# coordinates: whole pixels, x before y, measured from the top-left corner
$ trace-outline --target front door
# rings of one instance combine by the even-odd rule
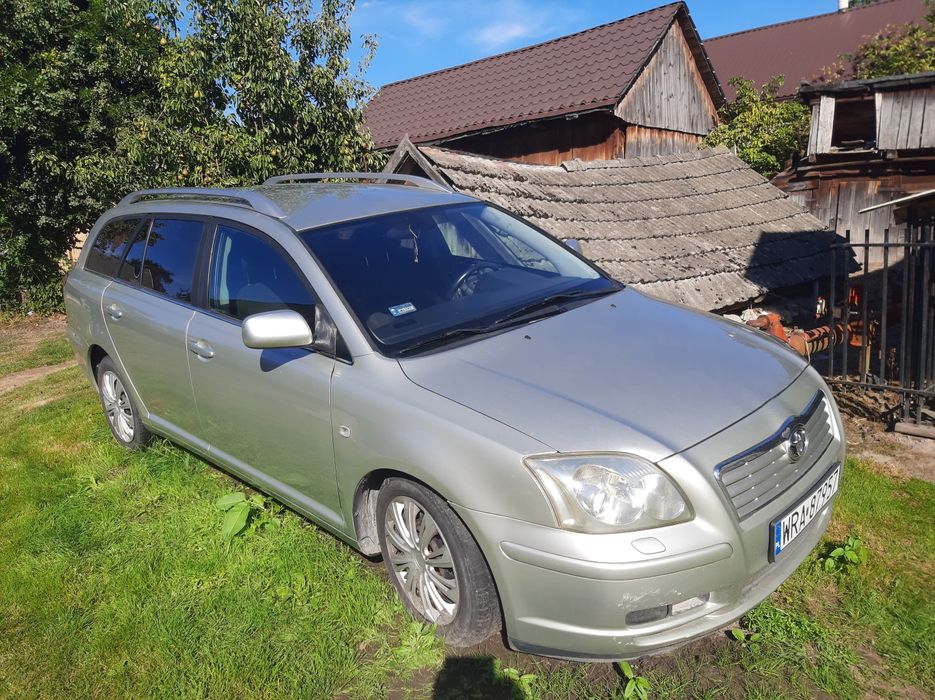
[[[196,402],[201,421],[200,433],[219,459],[251,481],[339,527],[344,526],[338,499],[331,428],[330,385],[335,360],[308,348],[252,350],[242,343],[241,322],[247,315],[272,310],[293,308],[313,324],[315,299],[308,283],[285,252],[262,234],[222,224],[217,227],[209,269],[207,309],[197,311],[188,328],[189,359]]]
[[[194,313],[192,298],[195,265],[205,222],[198,220],[158,218],[140,230],[130,247],[115,280],[105,290],[103,296],[104,319],[119,361],[140,398],[154,425],[189,441],[198,427],[198,418],[194,403],[185,341],[188,324]]]

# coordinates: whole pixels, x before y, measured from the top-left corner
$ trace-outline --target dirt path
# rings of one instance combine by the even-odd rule
[[[24,370],[0,377],[0,395],[4,394],[20,387],[27,383],[41,379],[55,372],[78,365],[76,361],[72,360],[64,363],[54,365],[32,368]]]
[[[864,418],[844,416],[848,456],[872,462],[880,466],[884,472],[901,478],[914,477],[935,483],[935,440],[905,435],[893,432],[886,432],[882,424]]]
[[[30,317],[20,318],[10,323],[0,324],[0,338],[3,349],[8,352],[14,351],[18,354],[27,355],[44,341],[64,334],[66,319],[65,314],[54,314],[47,317]]]

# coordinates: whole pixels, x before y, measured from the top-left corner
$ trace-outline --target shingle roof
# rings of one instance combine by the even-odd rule
[[[815,280],[829,274],[828,246],[837,236],[724,147],[671,155],[606,161],[568,161],[559,166],[529,165],[474,156],[426,145],[418,149],[432,167],[459,191],[490,201],[518,214],[560,238],[577,238],[583,254],[598,263],[612,276],[655,295],[706,310],[718,310],[747,302],[766,292]]]
[[[720,79],[727,98],[732,101],[736,92],[727,84],[730,78],[741,75],[754,81],[757,86],[764,84],[774,75],[781,74],[786,77],[780,96],[793,96],[801,82],[815,79],[823,68],[832,64],[843,54],[854,52],[861,43],[887,26],[911,23],[923,23],[927,10],[923,0],[882,0],[871,4],[850,9],[767,26],[704,40],[704,45]]]
[[[367,106],[364,117],[378,148],[395,146],[405,134],[416,143],[537,119],[615,105],[652,55],[654,50],[684,4],[678,2],[561,38],[384,86]]]

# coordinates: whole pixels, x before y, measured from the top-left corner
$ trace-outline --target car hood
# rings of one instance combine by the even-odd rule
[[[711,315],[652,298],[629,288],[620,292],[494,336],[424,356],[399,360],[404,373],[416,384],[521,431],[557,451],[626,451],[657,460],[688,448],[746,416],[791,384],[807,365],[794,352],[756,330]]]

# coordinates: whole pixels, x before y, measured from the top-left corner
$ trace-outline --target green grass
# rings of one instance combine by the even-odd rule
[[[0,338],[0,376],[32,368],[59,364],[74,359],[74,353],[67,339],[63,335],[43,340],[31,351],[24,354],[9,340]]]
[[[15,421],[5,420],[0,445],[0,626],[0,688],[21,697],[317,697],[378,695],[387,681],[441,660],[441,645],[427,630],[409,623],[386,581],[350,550],[293,514],[284,513],[280,529],[259,531],[226,545],[220,534],[221,513],[214,505],[216,498],[240,487],[186,452],[162,442],[141,455],[118,448],[100,418],[98,402],[76,370],[66,370],[43,381],[46,394],[65,395]]]
[[[583,698],[623,697],[624,681],[614,665],[565,663],[502,651],[496,643],[473,655],[445,648],[430,630],[408,619],[381,570],[296,515],[272,506],[270,514],[281,526],[259,528],[225,543],[216,499],[243,486],[184,451],[162,441],[143,454],[125,452],[112,441],[93,390],[76,369],[67,369],[3,395],[0,435],[0,696],[19,698],[231,697],[268,698],[290,697]],[[675,653],[634,663],[634,670],[651,682],[651,697],[740,697],[753,698],[924,694],[935,685],[935,486],[921,481],[896,479],[849,460],[827,540],[780,590],[738,623],[745,630],[761,634],[757,642],[740,643],[719,633]],[[869,561],[848,576],[826,573],[819,558],[851,532],[860,535],[870,552]],[[22,367],[49,355],[34,353],[7,366]]]

